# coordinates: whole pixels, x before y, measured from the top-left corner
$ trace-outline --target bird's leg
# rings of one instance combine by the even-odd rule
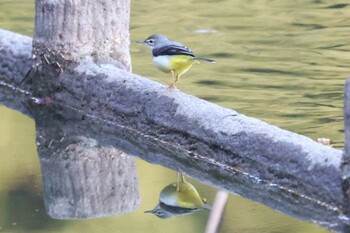
[[[178,173],[178,177],[179,183],[185,183],[186,181],[183,173]]]
[[[180,74],[176,74],[175,81],[173,83],[175,90],[176,88],[175,84],[180,78]]]
[[[175,74],[175,73],[172,69],[171,73],[172,73],[173,82],[169,87],[169,89],[177,89],[175,85],[175,84],[178,80],[179,78],[177,74]]]
[[[182,183],[186,182],[183,174],[179,172],[178,175],[177,183],[177,187],[176,191],[179,192],[180,190],[179,191],[180,187],[180,183]]]

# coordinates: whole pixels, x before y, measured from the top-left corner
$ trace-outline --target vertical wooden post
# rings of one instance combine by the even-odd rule
[[[113,64],[123,70],[131,71],[131,62],[129,50],[130,41],[129,34],[130,4],[130,0],[36,0],[35,5],[36,14],[35,19],[35,31],[33,41],[33,54],[34,60],[32,76],[33,82],[33,92],[35,96],[42,97],[49,96],[61,89],[57,83],[58,77],[65,71],[72,70],[79,63],[83,61],[85,63],[90,62],[100,64]]]
[[[346,81],[344,89],[344,127],[345,135],[344,150],[342,160],[342,185],[344,196],[344,213],[349,216],[350,216],[350,78]]]
[[[350,161],[350,78],[346,81],[344,89],[344,122],[345,138],[344,153],[343,157],[346,162],[346,160]]]
[[[46,58],[50,63],[57,59],[63,58],[63,59],[76,62],[87,57],[91,57],[95,63],[113,63],[122,69],[131,71],[129,48],[130,41],[129,34],[130,6],[130,0],[36,0],[35,32],[33,43],[33,50],[36,56],[40,57],[46,54]]]
[[[58,116],[39,110],[32,109],[37,128],[37,138],[44,182],[45,206],[51,217],[60,219],[101,217],[133,211],[139,204],[139,199],[134,158],[128,157],[122,152],[110,146],[102,145],[96,140],[89,137],[84,126],[80,132],[71,130],[79,125],[84,121],[79,119],[60,121]],[[60,80],[72,71],[79,63],[106,63],[113,64],[121,70],[131,71],[129,48],[129,34],[130,0],[36,0],[35,32],[33,42],[34,63],[32,67],[33,93],[36,97],[41,97],[48,102],[48,105],[54,107],[51,97],[61,91]],[[84,89],[81,90],[78,101],[86,102]],[[68,113],[63,112],[61,116],[66,117]],[[81,85],[84,86],[84,81],[81,77]]]

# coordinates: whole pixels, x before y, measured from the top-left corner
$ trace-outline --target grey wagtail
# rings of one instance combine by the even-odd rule
[[[206,202],[199,194],[195,187],[191,184],[187,182],[182,174],[178,172],[178,178],[177,182],[169,185],[162,189],[160,193],[158,206],[151,210],[145,211],[145,213],[151,213],[155,215],[160,218],[169,218],[175,216],[183,215],[188,214],[204,209],[210,210],[211,208]]]
[[[153,62],[157,68],[164,72],[168,73],[172,72],[173,82],[168,88],[176,88],[175,83],[179,80],[180,76],[186,72],[191,68],[193,64],[198,63],[200,61],[204,61],[208,62],[215,63],[215,60],[204,58],[196,57],[195,55],[189,48],[178,42],[169,40],[165,35],[155,34],[142,41],[136,41],[137,43],[141,43],[146,45],[152,50],[153,58]]]

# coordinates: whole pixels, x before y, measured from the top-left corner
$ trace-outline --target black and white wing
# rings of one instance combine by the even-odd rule
[[[188,55],[194,57],[195,57],[194,53],[187,47],[183,45],[169,44],[168,45],[164,45],[153,49],[153,56],[158,57],[156,56],[171,55]]]

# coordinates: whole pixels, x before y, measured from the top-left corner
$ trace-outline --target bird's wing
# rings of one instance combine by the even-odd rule
[[[165,210],[174,214],[184,214],[193,212],[199,210],[198,208],[185,208],[177,206],[173,206],[165,204],[161,202],[159,204],[161,208]]]
[[[194,57],[195,57],[194,53],[187,47],[182,45],[178,45],[170,44],[169,45],[165,45],[157,47],[153,49],[153,56],[173,55],[188,55]]]

